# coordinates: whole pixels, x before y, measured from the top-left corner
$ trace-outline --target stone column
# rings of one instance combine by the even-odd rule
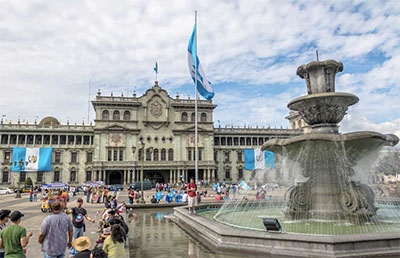
[[[175,183],[178,183],[178,172],[175,168],[174,173],[174,179]]]
[[[172,184],[173,182],[172,171],[170,168],[170,178],[169,183]]]

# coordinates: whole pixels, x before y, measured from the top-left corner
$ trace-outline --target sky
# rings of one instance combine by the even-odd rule
[[[187,66],[187,45],[194,23],[194,10],[198,11],[198,56],[215,92],[213,103],[218,105],[214,112],[215,125],[289,127],[289,122],[285,118],[289,112],[287,104],[290,100],[306,94],[305,82],[296,75],[297,66],[315,60],[315,49],[319,50],[319,60],[334,59],[343,63],[344,71],[337,74],[336,91],[354,93],[360,98],[360,102],[349,109],[341,124],[341,132],[369,130],[400,135],[400,4],[396,1],[361,1],[355,0],[319,1],[254,0],[232,1],[209,0],[195,1],[180,0],[94,1],[75,0],[63,1],[8,1],[0,0],[0,112],[9,121],[23,120],[33,122],[36,117],[54,116],[63,123],[88,121],[89,84],[92,99],[99,88],[103,95],[132,96],[134,89],[139,96],[154,84],[154,64],[157,59],[159,69],[158,80],[160,86],[167,90],[173,98],[178,92],[181,98],[194,97],[194,89]],[[90,121],[95,113],[90,107]]]

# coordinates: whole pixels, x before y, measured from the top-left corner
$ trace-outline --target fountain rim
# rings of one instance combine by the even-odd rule
[[[347,106],[350,106],[356,104],[359,100],[359,98],[355,95],[350,93],[340,92],[323,92],[319,93],[315,93],[302,96],[301,96],[290,101],[287,105],[288,109],[297,110],[292,106],[300,102],[303,102],[308,100],[319,99],[325,99],[339,97],[339,98],[348,99],[349,104],[348,102]]]
[[[304,135],[295,136],[285,140],[279,139],[273,139],[269,140],[262,145],[261,148],[262,151],[269,150],[268,147],[277,146],[285,146],[290,145],[296,143],[310,141],[316,141],[339,142],[346,142],[350,141],[363,139],[374,138],[382,140],[388,144],[384,145],[395,146],[399,142],[399,138],[393,134],[382,134],[377,132],[367,131],[357,131],[359,132],[354,132],[343,134],[321,133],[316,134],[312,133],[302,134]]]

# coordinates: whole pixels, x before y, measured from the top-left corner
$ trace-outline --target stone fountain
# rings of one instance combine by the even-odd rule
[[[272,151],[283,157],[283,169],[289,174],[294,171],[300,171],[304,179],[287,189],[283,199],[261,201],[248,199],[245,193],[234,197],[227,203],[203,203],[198,206],[198,216],[189,215],[186,207],[175,208],[174,221],[191,236],[213,249],[223,253],[243,254],[247,256],[258,255],[276,257],[400,257],[400,201],[387,198],[375,198],[374,192],[369,185],[356,181],[355,167],[382,147],[396,145],[399,141],[398,136],[366,131],[340,134],[338,125],[345,115],[349,106],[356,104],[359,100],[357,96],[347,93],[335,92],[335,75],[343,70],[343,64],[333,60],[311,62],[298,68],[296,73],[307,82],[307,95],[294,99],[288,104],[288,108],[297,112],[312,129],[309,133],[283,140],[273,139],[265,142],[261,149]],[[281,233],[266,232],[262,223],[263,218],[277,218],[283,224]],[[367,177],[367,171],[356,171],[362,176]]]
[[[335,76],[337,72],[343,71],[343,63],[332,60],[314,61],[298,67],[297,74],[306,81],[308,95],[294,99],[288,104],[288,108],[297,112],[311,128],[311,132],[303,135],[284,140],[277,139],[269,140],[262,146],[262,150],[268,150],[283,155],[300,166],[303,175],[307,180],[289,188],[286,193],[285,197],[287,205],[285,212],[286,218],[295,219],[342,220],[359,223],[365,222],[375,215],[377,209],[374,205],[374,193],[368,185],[362,184],[353,180],[354,172],[353,168],[362,158],[383,146],[395,146],[399,140],[397,136],[391,134],[385,135],[379,133],[366,131],[340,134],[338,124],[343,118],[349,106],[356,104],[359,100],[357,96],[349,93],[335,92]]]

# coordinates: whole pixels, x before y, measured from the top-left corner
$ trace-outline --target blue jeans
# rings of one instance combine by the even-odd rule
[[[65,256],[65,254],[63,254],[56,256],[51,256],[46,253],[42,253],[44,254],[44,258],[64,258]]]
[[[79,228],[73,227],[73,236],[72,240],[76,240],[75,239],[83,236],[84,230],[83,232],[84,228],[84,227]],[[70,255],[71,257],[80,252],[77,251],[77,250],[72,247],[71,247],[70,251]]]

